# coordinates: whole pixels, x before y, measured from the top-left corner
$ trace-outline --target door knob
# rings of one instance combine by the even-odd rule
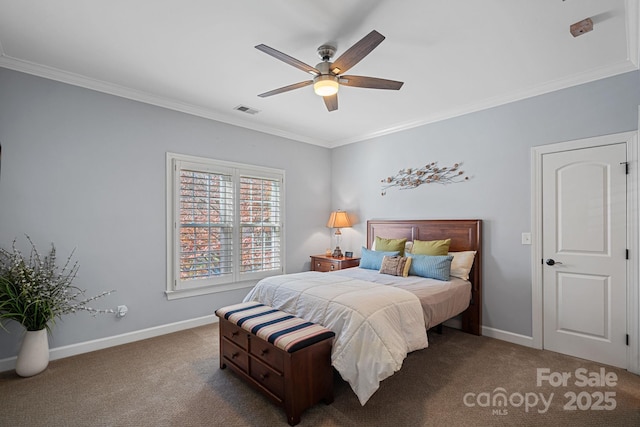
[[[550,258],[545,261],[545,262],[547,265],[552,266],[556,264],[562,264],[562,262],[558,262],[553,259]]]

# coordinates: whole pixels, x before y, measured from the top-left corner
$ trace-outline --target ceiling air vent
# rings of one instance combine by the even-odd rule
[[[239,105],[235,107],[234,106],[234,110],[240,111],[249,114],[254,115],[260,112],[259,110],[249,107],[243,105]]]

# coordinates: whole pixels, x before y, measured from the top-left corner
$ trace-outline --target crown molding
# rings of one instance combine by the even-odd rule
[[[330,141],[321,140],[275,128],[254,123],[198,106],[162,97],[138,90],[114,84],[11,57],[5,56],[0,43],[0,67],[6,68],[80,87],[180,112],[280,137],[327,148],[334,148],[383,136],[498,106],[613,76],[639,69],[640,32],[637,27],[640,20],[640,8],[637,1],[627,0],[628,11],[627,42],[628,59],[613,65],[592,70],[565,78],[552,81],[504,96],[490,98],[477,103],[468,104],[462,107],[439,112],[418,120],[414,120],[352,137]]]
[[[477,103],[468,104],[460,108],[446,110],[419,120],[405,122],[392,127],[345,139],[331,141],[328,146],[333,148],[375,138],[429,124],[496,107],[529,98],[610,77],[632,71],[638,70],[638,65],[630,60],[626,60],[610,66],[591,70],[565,78],[552,81],[531,87],[527,89],[510,93],[506,96],[489,98]]]
[[[240,127],[300,142],[327,147],[327,142],[279,129],[254,123],[239,119],[230,115],[221,114],[209,109],[167,98],[162,97],[146,92],[64,71],[54,68],[10,57],[2,54],[0,45],[0,67],[9,69],[84,88],[148,104],[188,114]]]

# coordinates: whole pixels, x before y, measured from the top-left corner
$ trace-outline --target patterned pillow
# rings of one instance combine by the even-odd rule
[[[412,260],[409,274],[429,278],[445,281],[450,281],[450,276],[451,262],[454,257],[449,255],[441,256],[417,255],[411,255]]]
[[[411,264],[411,258],[398,256],[384,256],[383,258],[381,267],[379,272],[383,274],[406,277],[408,276]]]
[[[367,269],[380,270],[382,262],[384,256],[395,256],[400,255],[398,251],[391,252],[377,251],[370,250],[362,246],[361,254],[361,258],[359,267]]]

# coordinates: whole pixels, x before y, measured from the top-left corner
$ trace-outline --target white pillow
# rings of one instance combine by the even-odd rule
[[[407,241],[405,244],[405,254],[410,253],[411,253],[413,246],[413,241]]]
[[[476,251],[464,251],[462,252],[449,252],[448,254],[454,257],[451,263],[451,275],[465,280],[469,280],[469,274],[473,264]]]

